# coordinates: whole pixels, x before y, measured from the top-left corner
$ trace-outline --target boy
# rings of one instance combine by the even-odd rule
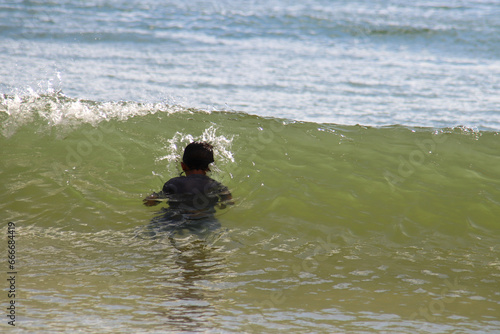
[[[232,196],[227,187],[207,176],[206,174],[209,170],[209,164],[214,162],[213,153],[213,148],[209,143],[203,142],[193,142],[185,148],[181,164],[182,169],[186,176],[174,177],[165,183],[162,190],[158,193],[154,193],[143,200],[145,206],[154,206],[161,202],[161,199],[168,199],[169,209],[163,209],[162,214],[154,219],[155,222],[162,223],[170,223],[168,225],[174,227],[190,228],[190,226],[199,225],[208,220],[214,222],[215,205],[219,204],[221,208],[225,208],[226,204],[233,204],[231,200]]]

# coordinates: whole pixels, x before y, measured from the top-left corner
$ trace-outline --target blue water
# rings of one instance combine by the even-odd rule
[[[210,110],[231,110],[260,115],[338,124],[387,125],[399,124],[415,126],[450,127],[459,125],[488,130],[500,130],[500,102],[498,96],[500,85],[500,4],[496,1],[343,1],[309,0],[298,3],[284,0],[270,1],[113,1],[0,1],[0,93],[25,95],[59,90],[70,97],[102,101],[162,102]]]

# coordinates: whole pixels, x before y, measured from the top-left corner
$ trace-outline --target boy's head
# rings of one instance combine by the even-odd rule
[[[192,142],[185,148],[183,156],[183,163],[191,170],[197,170],[210,171],[209,166],[210,163],[214,162],[213,153],[213,147],[209,143],[203,142]]]

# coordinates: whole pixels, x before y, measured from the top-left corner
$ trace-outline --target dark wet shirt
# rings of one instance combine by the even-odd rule
[[[191,219],[200,219],[212,215],[215,211],[214,207],[218,202],[222,202],[231,198],[231,195],[227,187],[205,175],[195,174],[187,176],[174,177],[164,184],[162,191],[159,194],[160,197],[168,199],[169,209],[175,211],[179,214],[186,215]]]

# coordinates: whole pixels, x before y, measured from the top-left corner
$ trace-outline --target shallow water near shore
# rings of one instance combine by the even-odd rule
[[[135,109],[136,114],[125,119],[96,119],[95,124],[69,117],[64,122],[51,126],[36,107],[26,123],[5,115],[1,122],[16,130],[0,138],[2,150],[2,181],[6,190],[1,196],[2,219],[16,223],[20,293],[18,319],[21,329],[53,332],[97,328],[104,333],[132,329],[137,332],[173,331],[244,332],[272,332],[278,330],[322,332],[455,332],[494,332],[499,325],[497,316],[500,294],[496,291],[500,278],[499,247],[500,181],[499,133],[461,128],[362,127],[302,122],[227,112],[211,112],[130,103],[110,105],[79,101],[60,96],[37,97],[31,104],[43,104],[55,99],[60,107],[77,103],[98,118],[100,108],[110,108],[118,114]],[[216,163],[210,176],[230,187],[237,204],[215,214],[222,228],[202,237],[190,234],[148,236],[145,232],[158,207],[144,207],[140,201],[150,192],[160,190],[164,181],[180,172],[179,161],[184,145],[192,140],[210,140],[215,146]]]

